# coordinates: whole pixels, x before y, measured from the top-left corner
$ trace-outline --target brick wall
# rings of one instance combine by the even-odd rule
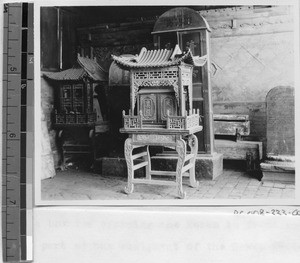
[[[294,56],[293,21],[290,6],[282,6],[269,8],[257,9],[250,7],[237,7],[214,10],[201,11],[201,14],[206,18],[212,29],[211,38],[211,78],[213,107],[214,113],[237,114],[248,114],[250,118],[250,139],[262,141],[264,154],[266,153],[267,139],[267,131],[266,96],[271,89],[279,85],[286,86],[294,86]]]
[[[230,8],[215,10],[201,11],[201,13],[208,21],[212,29],[211,38],[211,77],[213,101],[234,102],[264,101],[269,90],[279,85],[286,86],[294,86],[294,56],[293,21],[290,7],[285,6],[271,8],[257,9],[250,7]]]

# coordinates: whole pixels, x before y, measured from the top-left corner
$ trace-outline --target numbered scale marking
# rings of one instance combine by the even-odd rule
[[[33,76],[33,3],[10,3],[4,4],[3,39],[3,90],[2,113],[3,117],[2,130],[3,145],[2,150],[2,226],[3,262],[23,262],[32,260],[32,206],[33,197],[32,193],[33,163],[33,99],[34,95]]]

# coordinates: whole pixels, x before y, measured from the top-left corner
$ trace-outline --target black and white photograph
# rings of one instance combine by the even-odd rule
[[[300,6],[298,0],[188,0],[184,1],[98,0],[5,0],[0,6],[0,84],[1,161],[0,166],[1,217],[0,262],[71,263],[109,262],[176,263],[186,262],[221,263],[269,263],[296,262],[300,257],[300,219],[299,141],[300,27]]]
[[[296,39],[295,11],[292,5],[188,5],[183,3],[176,5],[42,5],[39,10],[39,25],[38,74],[40,91],[38,97],[41,108],[37,109],[40,150],[36,155],[40,160],[35,178],[37,202],[64,203],[82,201],[93,202],[112,201],[116,204],[131,204],[136,201],[143,203],[201,204],[238,203],[249,202],[255,204],[272,202],[287,203],[295,201],[295,83],[295,68],[298,62],[295,56]]]

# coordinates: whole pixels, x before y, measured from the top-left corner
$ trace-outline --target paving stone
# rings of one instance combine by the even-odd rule
[[[203,198],[206,199],[211,199],[215,198],[216,194],[209,194],[207,193],[203,195]]]
[[[283,189],[277,188],[271,188],[270,191],[270,193],[274,193],[275,194],[280,193],[280,195],[283,191]]]
[[[227,180],[218,180],[214,185],[214,186],[219,187],[224,186],[227,182]]]
[[[294,194],[295,193],[294,189],[283,189],[282,192],[282,194]]]
[[[257,199],[265,199],[269,197],[267,196],[262,196],[256,195],[252,198]]]
[[[258,191],[254,194],[257,196],[268,196],[269,195],[269,191]]]
[[[229,181],[235,181],[242,176],[238,175],[231,175],[228,177]]]
[[[270,192],[272,188],[273,189],[274,188],[266,187],[260,187],[256,189],[258,190],[256,191],[261,192]]]
[[[295,195],[293,194],[289,195],[282,195],[281,194],[280,199],[295,199]]]
[[[202,199],[205,193],[203,193],[196,191],[198,192],[195,192],[191,197],[190,195],[189,199]]]
[[[212,188],[208,190],[207,193],[210,194],[216,194],[222,190],[219,188]]]
[[[294,189],[283,189],[281,196],[281,198],[285,199],[286,198],[295,198],[295,193]]]
[[[231,195],[242,195],[244,192],[244,190],[235,189],[234,188],[232,192],[231,190]]]
[[[199,192],[206,193],[210,188],[211,187],[205,186],[199,186],[197,190]]]
[[[124,188],[127,184],[127,178],[115,176],[104,176],[83,171],[75,170],[69,170],[58,173],[53,179],[48,179],[42,180],[42,199],[47,200],[137,200],[178,199],[176,187],[171,186],[149,185],[135,185],[135,189],[133,193],[129,195],[125,194]],[[256,198],[267,199],[290,199],[295,198],[295,186],[287,184],[271,184],[266,182],[262,184],[257,180],[249,177],[244,171],[232,170],[227,169],[223,175],[212,181],[206,180],[200,180],[198,189],[189,187],[189,181],[185,178],[183,187],[187,194],[187,199],[251,199]]]
[[[274,187],[276,188],[280,188],[283,189],[287,186],[285,184],[279,183],[274,183]]]
[[[246,191],[257,191],[258,189],[258,187],[256,186],[252,186],[248,185],[245,190]]]
[[[216,194],[216,198],[227,198],[230,194],[232,191],[232,189],[229,189],[223,188],[221,191]]]
[[[235,187],[235,189],[244,190],[246,189],[247,185],[248,184],[237,184]]]
[[[281,194],[279,194],[269,193],[268,196],[268,198],[279,199],[281,198]]]
[[[241,199],[241,196],[235,195],[229,195],[229,197],[227,198],[234,199]]]
[[[239,182],[236,181],[234,182],[229,182],[225,184],[225,188],[226,187],[234,188],[237,184]]]
[[[293,184],[286,184],[286,187],[284,188],[289,189],[295,189],[295,185]]]
[[[247,194],[244,193],[242,198],[245,199],[253,199],[255,195],[255,193],[251,193]]]
[[[260,186],[261,184],[261,182],[257,180],[252,180],[249,182],[249,186]]]
[[[228,199],[229,198],[229,194],[222,194],[218,193],[214,198],[215,199]]]
[[[264,187],[273,187],[274,185],[274,183],[272,182],[263,182],[262,185]]]

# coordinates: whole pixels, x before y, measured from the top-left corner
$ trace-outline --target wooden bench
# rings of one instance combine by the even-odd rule
[[[250,123],[248,115],[238,115],[218,114],[214,114],[214,125],[215,143],[216,151],[223,154],[223,159],[238,160],[246,160],[246,167],[248,171],[251,171],[259,169],[259,163],[262,158],[262,142],[252,141],[246,141],[246,136],[249,136],[250,132]]]

